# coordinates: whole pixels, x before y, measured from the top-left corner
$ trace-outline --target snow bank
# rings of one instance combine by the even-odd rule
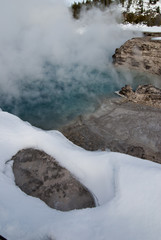
[[[161,42],[161,37],[156,37],[152,38],[152,40],[160,40]]]
[[[161,27],[159,26],[157,26],[149,27],[143,24],[132,24],[128,23],[130,24],[121,24],[121,28],[125,30],[129,30],[141,32],[159,32],[157,33],[161,32]]]
[[[44,131],[34,127],[27,123],[22,121],[17,117],[6,112],[0,111],[0,234],[11,240],[29,240],[46,239],[69,240],[87,240],[91,239],[96,240],[100,239],[123,240],[138,240],[142,239],[151,240],[159,240],[161,235],[161,203],[161,189],[160,185],[161,179],[161,166],[157,164],[119,153],[105,152],[90,152],[76,146],[66,139],[62,134],[57,131]],[[93,194],[97,200],[97,207],[92,209],[75,210],[67,212],[61,212],[50,208],[40,200],[29,196],[24,193],[15,185],[12,170],[12,163],[11,158],[19,149],[31,147],[43,150],[57,159],[61,165],[65,167],[73,173]]]

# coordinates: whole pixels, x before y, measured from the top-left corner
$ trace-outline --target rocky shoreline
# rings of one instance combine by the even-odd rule
[[[67,138],[77,145],[92,151],[109,149],[112,151],[120,152],[156,162],[161,163],[161,90],[151,85],[147,85],[143,86],[139,86],[135,93],[130,86],[126,86],[118,93],[125,98],[119,98],[107,99],[96,112],[90,115],[82,116],[74,122],[64,127],[60,130]],[[161,39],[157,40],[154,37],[161,37],[161,33],[150,33],[146,32],[142,38],[134,38],[128,41],[115,51],[113,58],[114,67],[120,67],[126,69],[134,69],[140,72],[144,72],[161,76]]]
[[[127,98],[129,102],[130,101],[136,103],[144,104],[145,105],[154,107],[159,108],[161,108],[161,91],[160,89],[155,87],[152,85],[139,85],[135,91],[133,91],[132,87],[128,85],[125,85],[125,87],[122,87],[122,88],[118,93],[119,96],[122,96]]]
[[[116,49],[115,52],[113,56],[113,62],[116,67],[123,67],[129,69],[134,69],[143,72],[151,73],[152,74],[161,75],[161,40],[156,37],[161,37],[161,33],[144,33],[144,37],[136,38],[131,39],[124,43],[121,47]]]
[[[107,99],[96,112],[90,115],[83,116],[78,119],[74,122],[67,126],[61,129],[61,132],[70,140],[77,145],[91,151],[102,150],[111,149],[109,150],[127,154],[145,159],[151,160],[155,162],[161,163],[161,108],[156,107],[153,105],[148,105],[145,101],[140,103],[139,101],[131,101],[131,99],[125,98],[114,98],[112,99]],[[145,86],[142,87],[145,89]],[[147,88],[149,87],[147,84]]]

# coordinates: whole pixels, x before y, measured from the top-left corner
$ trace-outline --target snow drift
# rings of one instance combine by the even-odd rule
[[[1,111],[0,114],[0,234],[9,239],[13,240],[22,239],[26,240],[37,239],[77,240],[81,239],[86,240],[92,239],[133,240],[147,239],[148,240],[159,240],[161,233],[161,207],[160,203],[161,199],[161,189],[160,185],[161,177],[161,165],[119,153],[107,152],[92,152],[86,151],[68,141],[62,134],[56,131],[44,131],[34,127],[11,114]],[[61,165],[65,167],[83,183],[93,194],[97,200],[97,207],[92,209],[74,210],[66,213],[51,209],[40,200],[29,196],[24,193],[15,185],[12,170],[12,166],[11,157],[20,149],[29,147],[41,149],[57,159]]]

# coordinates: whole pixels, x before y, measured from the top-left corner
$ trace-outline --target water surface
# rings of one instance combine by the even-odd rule
[[[100,70],[98,69],[86,69],[86,72],[82,71],[82,76],[77,77],[76,72],[64,75],[61,80],[57,76],[56,72],[53,67],[52,71],[46,73],[45,77],[42,79],[33,79],[31,82],[26,79],[19,81],[19,94],[9,97],[0,90],[0,106],[2,110],[7,111],[16,115],[22,119],[29,122],[33,125],[47,130],[52,129],[58,129],[80,115],[92,112],[98,107],[105,98],[116,96],[114,92],[118,90],[126,84],[130,84],[134,88],[140,84],[147,84],[151,83],[160,88],[161,84],[159,78],[152,75],[135,72],[119,71],[109,67]]]

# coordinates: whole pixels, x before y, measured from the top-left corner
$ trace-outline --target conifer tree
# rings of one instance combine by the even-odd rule
[[[120,2],[122,5],[122,7],[124,7],[124,3],[125,1],[124,0],[120,0]]]
[[[158,6],[156,10],[159,15],[160,13],[160,7]]]
[[[127,10],[129,10],[132,3],[132,0],[128,0]]]

